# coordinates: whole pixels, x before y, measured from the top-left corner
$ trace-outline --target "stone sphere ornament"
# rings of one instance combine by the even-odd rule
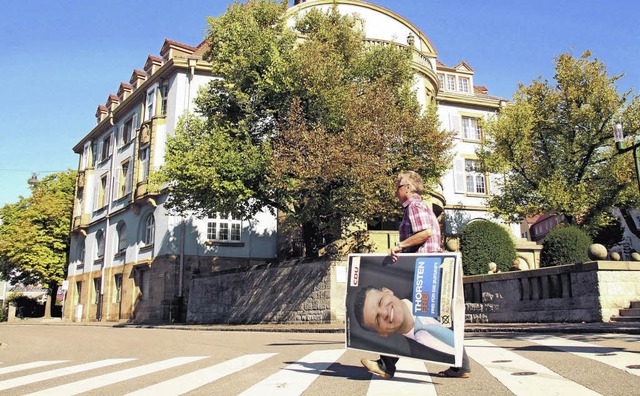
[[[640,261],[640,253],[636,252],[632,252],[634,253],[631,253],[631,260],[634,261]]]
[[[453,252],[459,251],[459,239],[457,238],[450,238],[446,240],[445,247],[448,251]]]
[[[612,252],[609,254],[610,260],[616,261],[620,261],[621,260],[621,256],[619,252]]]
[[[590,259],[595,260],[602,260],[606,259],[607,255],[607,250],[603,245],[599,244],[593,244],[589,247],[588,251],[588,255]]]

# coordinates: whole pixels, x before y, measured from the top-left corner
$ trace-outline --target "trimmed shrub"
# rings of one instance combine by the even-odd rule
[[[516,257],[516,251],[514,242],[508,230],[498,224],[485,220],[471,222],[463,228],[460,240],[460,248],[462,255],[462,262],[465,275],[473,275],[486,274],[488,271],[488,263],[493,262],[497,264],[497,269],[502,272],[509,271],[513,261]]]
[[[592,242],[591,238],[582,230],[574,226],[566,226],[553,229],[543,240],[543,247],[541,253],[541,267],[547,267],[560,265],[573,264],[588,261],[588,250]]]

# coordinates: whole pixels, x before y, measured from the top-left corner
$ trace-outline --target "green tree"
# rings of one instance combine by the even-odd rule
[[[250,216],[265,206],[277,209],[302,230],[307,255],[314,256],[323,242],[330,242],[344,236],[345,225],[377,217],[397,215],[393,202],[392,175],[405,168],[415,170],[429,182],[437,181],[449,163],[450,134],[440,131],[434,106],[422,110],[412,89],[414,73],[410,65],[410,50],[406,47],[365,45],[360,18],[339,14],[335,6],[327,12],[312,10],[298,16],[286,13],[286,2],[259,0],[245,4],[233,3],[220,18],[210,18],[207,41],[210,46],[207,57],[212,64],[212,74],[221,77],[208,85],[197,98],[198,114],[182,120],[174,137],[168,140],[166,162],[158,175],[160,181],[172,183],[168,206],[178,212],[193,211],[206,215],[220,210]]]
[[[49,293],[45,310],[45,316],[50,318],[51,298],[56,292],[58,284],[65,278],[69,244],[69,235],[74,195],[76,172],[68,171],[50,175],[42,179],[38,185],[32,187],[32,195],[27,198],[21,197],[17,203],[4,205],[0,210],[2,221],[0,228],[0,274],[11,283],[29,285],[41,285],[48,288]]]
[[[510,222],[521,220],[524,216],[543,213],[552,210],[565,216],[569,224],[587,226],[594,234],[613,221],[611,209],[618,206],[624,213],[639,202],[638,188],[631,154],[617,155],[613,141],[613,121],[622,120],[632,140],[640,130],[640,100],[631,91],[621,94],[617,92],[616,82],[621,76],[609,76],[603,63],[596,59],[591,59],[591,52],[586,52],[577,59],[569,54],[562,54],[556,58],[554,82],[538,80],[527,86],[521,84],[510,105],[505,107],[495,118],[484,125],[485,143],[478,153],[489,171],[504,175],[502,193],[492,196],[488,203],[495,214]]]

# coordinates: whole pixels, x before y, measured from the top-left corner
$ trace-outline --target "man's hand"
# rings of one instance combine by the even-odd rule
[[[402,249],[399,242],[396,242],[395,246],[391,248],[390,253],[392,260],[392,262],[396,262],[398,258],[398,254],[402,252]]]

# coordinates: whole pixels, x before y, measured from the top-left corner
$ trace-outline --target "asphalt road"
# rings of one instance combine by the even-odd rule
[[[395,379],[385,380],[373,377],[360,366],[359,359],[364,356],[375,357],[369,353],[344,349],[344,333],[216,331],[29,324],[2,324],[0,328],[0,395],[40,394],[55,395],[87,394],[94,395],[153,394],[226,395],[250,394],[325,395],[410,394],[457,395],[581,395],[585,394],[640,395],[640,334],[574,334],[468,333],[465,340],[472,363],[472,377],[468,379],[441,379],[427,373],[441,371],[443,366],[403,358]]]

